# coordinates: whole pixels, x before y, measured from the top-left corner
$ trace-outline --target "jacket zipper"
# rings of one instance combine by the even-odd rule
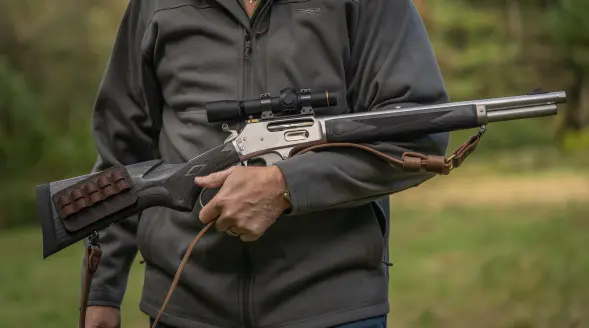
[[[252,33],[256,33],[255,29],[256,23],[259,19],[268,9],[268,1],[261,0],[250,21],[250,29],[246,29],[244,37],[244,80],[242,92],[242,96],[245,98],[253,98],[251,69],[252,63],[253,41]],[[243,244],[242,252],[244,263],[243,269],[244,289],[242,294],[243,300],[243,323],[245,328],[251,328],[254,326],[251,306],[250,302],[251,298],[251,285],[253,277],[251,266],[251,257],[246,244]]]
[[[243,266],[243,281],[244,281],[242,297],[243,311],[243,322],[244,328],[249,328],[253,327],[253,322],[251,312],[250,298],[251,288],[251,268],[250,257],[247,246],[245,243],[242,248]],[[242,94],[243,98],[247,99],[251,97],[252,90],[251,81],[251,66],[252,38],[250,33],[247,29],[244,38],[244,80]]]
[[[243,322],[245,328],[252,328],[253,326],[250,301],[251,283],[252,276],[251,271],[251,263],[249,253],[246,245],[243,245],[242,252],[244,263],[243,277],[244,281],[244,290],[242,295],[243,299],[244,308],[243,309]]]

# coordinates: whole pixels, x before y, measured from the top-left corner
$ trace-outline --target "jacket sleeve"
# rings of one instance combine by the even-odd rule
[[[145,28],[140,9],[140,0],[131,0],[122,19],[108,65],[99,89],[93,112],[93,134],[98,154],[98,159],[92,171],[100,171],[117,164],[128,165],[157,158],[156,143],[158,137],[159,101],[156,96],[161,93],[156,88],[145,90],[157,84],[145,62],[141,50],[141,43]],[[99,242],[103,252],[101,261],[92,281],[88,305],[96,305],[120,307],[126,288],[129,271],[137,252],[135,236],[139,218],[135,215],[99,232]]]
[[[351,60],[347,73],[347,99],[352,112],[374,111],[392,108],[401,105],[431,104],[448,102],[448,96],[423,22],[411,0],[359,0],[359,12],[356,31],[352,37]],[[361,150],[342,148],[327,149],[315,152],[310,152],[276,163],[284,175],[292,204],[291,215],[332,208],[356,206],[370,202],[385,195],[401,191],[418,185],[432,177],[431,173],[406,173],[378,158]],[[401,142],[381,142],[365,144],[398,159],[403,152],[411,151],[444,156],[448,144],[449,133],[441,133]]]

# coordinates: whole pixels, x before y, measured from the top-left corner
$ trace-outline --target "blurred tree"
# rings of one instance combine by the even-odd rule
[[[4,215],[0,215],[0,226],[18,223],[29,204],[30,199],[23,197],[23,191],[21,181],[40,160],[45,136],[42,115],[36,105],[34,95],[29,88],[22,75],[12,69],[4,58],[0,57],[0,179],[2,183],[0,187],[0,207],[6,211]]]
[[[568,96],[566,110],[560,114],[561,121],[556,136],[562,140],[568,148],[575,147],[575,143],[586,139],[588,135],[583,138],[584,131],[589,125],[589,22],[586,18],[586,14],[589,10],[589,2],[584,0],[512,0],[507,2],[512,4],[517,3],[522,9],[518,11],[519,22],[525,22],[520,28],[521,32],[519,35],[521,47],[519,53],[519,63],[532,68],[537,72],[537,79],[541,85],[551,89],[566,89]],[[583,144],[583,147],[589,148],[589,144]]]
[[[25,222],[36,222],[34,195],[34,186],[41,181],[52,180],[88,172],[95,158],[95,154],[90,132],[90,115],[95,96],[126,1],[114,0],[93,1],[89,0],[66,0],[41,2],[29,0],[0,2],[0,182],[0,228]]]
[[[568,103],[557,119],[562,122],[556,135],[567,145],[576,144],[576,148],[589,147],[583,140],[589,140],[583,133],[589,123],[589,73],[589,21],[585,17],[589,9],[589,1],[583,0],[457,0],[450,2],[431,0],[421,0],[415,2],[424,17],[452,98],[457,100],[525,93],[539,87],[549,90],[566,90],[568,94]],[[552,119],[536,120],[496,124],[494,128],[502,127],[502,135],[494,134],[491,140],[486,139],[486,144],[491,143],[494,148],[526,147],[532,145],[550,144],[554,135],[546,133],[556,120]]]
[[[547,28],[550,39],[555,46],[555,64],[562,68],[568,76],[568,110],[565,114],[559,134],[565,138],[579,136],[581,140],[585,140],[589,135],[581,132],[589,125],[589,21],[587,17],[589,10],[589,1],[583,0],[562,0],[552,1],[547,21]],[[583,142],[577,146],[589,149],[589,144]],[[573,145],[567,143],[568,148],[575,147],[573,140]]]

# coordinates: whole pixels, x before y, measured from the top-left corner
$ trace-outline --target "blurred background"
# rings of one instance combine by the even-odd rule
[[[589,0],[415,0],[427,25],[452,101],[521,95],[539,87],[552,91],[568,91],[568,103],[557,117],[492,124],[475,154],[460,168],[447,177],[437,177],[423,186],[392,196],[391,261],[391,302],[390,327],[453,327],[558,328],[589,327],[589,201],[589,18]],[[33,193],[35,184],[87,173],[96,159],[89,128],[91,109],[122,13],[128,1],[124,0],[4,0],[0,5],[0,327],[74,327],[76,323],[82,246],[74,246],[43,262],[41,255],[41,238]],[[140,262],[135,263],[123,307],[123,327],[147,327],[146,318],[137,308],[143,276]],[[460,145],[473,131],[452,134],[452,146]]]

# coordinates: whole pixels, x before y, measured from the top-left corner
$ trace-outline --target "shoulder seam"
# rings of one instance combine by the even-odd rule
[[[146,30],[153,22],[153,20],[156,14],[162,11],[170,10],[188,6],[193,7],[195,6],[188,4],[181,4],[183,5],[172,6],[174,7],[161,8],[154,11],[151,15],[151,17],[146,27]]]
[[[156,10],[151,13],[149,20],[146,25],[144,22],[143,31],[142,40],[144,39],[150,26],[152,25],[156,14],[162,11],[180,8],[181,7],[190,6],[192,5],[186,4],[182,4],[184,5],[179,5],[171,7],[165,8],[161,8]],[[149,57],[141,49],[141,53],[144,58]]]

